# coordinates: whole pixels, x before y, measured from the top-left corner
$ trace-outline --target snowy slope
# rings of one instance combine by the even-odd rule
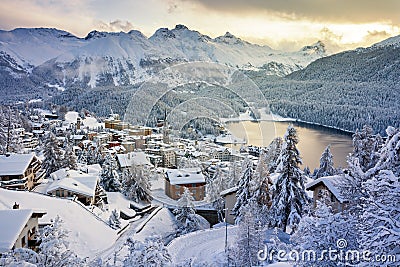
[[[64,227],[69,231],[69,235],[68,239],[70,243],[70,248],[77,254],[82,257],[90,257],[96,253],[109,247],[114,243],[117,237],[116,232],[103,222],[98,219],[87,210],[77,203],[69,200],[55,198],[31,192],[25,192],[0,189],[0,208],[6,207],[10,209],[15,202],[19,203],[21,209],[30,209],[48,212],[45,216],[39,220],[39,224],[47,224],[58,215],[64,222]]]
[[[0,50],[3,51],[14,58],[18,64],[28,68],[28,67],[37,66],[68,51],[73,48],[83,46],[83,41],[77,37],[65,31],[55,29],[43,28],[19,28],[11,31],[0,31]]]
[[[173,263],[178,263],[190,258],[196,258],[195,262],[203,261],[211,264],[217,262],[217,260],[223,256],[225,248],[225,244],[226,230],[224,226],[220,228],[200,231],[193,232],[175,239],[168,245],[168,250]],[[237,226],[228,226],[228,246],[235,241],[236,236]]]

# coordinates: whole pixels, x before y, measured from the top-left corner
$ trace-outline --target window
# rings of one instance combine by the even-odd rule
[[[335,198],[334,194],[331,193],[331,202],[336,202],[336,196]]]
[[[322,189],[318,189],[318,194],[317,195],[319,198],[322,197],[323,193],[323,190]]]
[[[26,246],[26,237],[24,237],[26,236],[22,237],[21,242],[21,246],[24,247]]]

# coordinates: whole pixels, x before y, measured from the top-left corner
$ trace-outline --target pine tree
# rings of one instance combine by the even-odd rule
[[[168,266],[171,262],[171,258],[169,254],[160,237],[156,236],[151,236],[153,237],[149,237],[143,242],[138,241],[131,238],[127,239],[127,243],[129,254],[125,258],[123,262],[124,267],[138,266],[161,267]]]
[[[117,210],[115,209],[114,209],[111,214],[109,218],[108,223],[110,226],[112,228],[116,230],[121,228],[121,223],[119,214]]]
[[[184,234],[195,231],[200,229],[200,222],[196,214],[194,206],[194,199],[192,195],[189,190],[185,187],[182,195],[177,202],[178,206],[174,211],[176,220],[179,224],[179,230],[180,234]]]
[[[245,206],[246,206],[249,201],[254,195],[256,193],[255,188],[252,183],[253,175],[254,172],[253,167],[253,162],[248,158],[246,158],[243,163],[242,168],[242,174],[241,178],[239,182],[238,189],[236,193],[236,197],[237,199],[235,204],[232,210],[232,213],[235,214],[235,221],[238,222],[240,221],[241,213],[241,208]]]
[[[39,254],[41,266],[57,267],[55,266],[82,266],[82,260],[76,256],[73,252],[69,250],[69,244],[67,240],[68,235],[68,231],[63,228],[63,222],[58,215],[50,225],[45,227],[41,236],[41,243],[39,246]]]
[[[277,227],[285,231],[290,227],[292,232],[296,227],[299,222],[303,212],[304,208],[308,201],[308,198],[305,191],[304,178],[301,171],[298,166],[301,162],[300,154],[296,146],[298,142],[297,130],[290,124],[284,137],[284,142],[279,160],[279,165],[278,167],[280,174],[274,186],[273,196],[271,210],[271,216],[270,227]]]
[[[102,168],[101,177],[101,181],[100,179],[101,184],[104,189],[105,190],[109,192],[119,192],[121,189],[121,184],[119,175],[117,171],[118,168],[117,163],[114,157],[109,154],[107,154],[104,162]]]
[[[330,206],[325,203],[329,202],[329,198],[318,202],[314,215],[308,215],[303,217],[300,222],[297,230],[291,237],[292,242],[295,244],[295,249],[301,252],[308,251],[313,252],[308,255],[304,254],[309,258],[298,258],[301,260],[296,264],[299,266],[331,266],[333,267],[346,264],[345,259],[334,258],[330,259],[329,257],[320,258],[323,250],[335,249],[356,250],[358,245],[354,241],[356,237],[354,229],[355,225],[348,224],[348,220],[341,213],[333,214]],[[347,241],[347,246],[341,248],[336,246],[339,239],[343,239]],[[348,264],[352,264],[359,263],[349,261]]]
[[[256,190],[258,190],[257,194],[257,203],[262,206],[269,206],[271,205],[272,193],[272,186],[273,184],[269,174],[268,161],[267,156],[265,152],[261,152],[259,158],[259,159],[254,175],[256,177],[254,180],[257,184]]]
[[[370,250],[375,255],[399,255],[400,249],[398,243],[400,239],[400,211],[399,207],[400,195],[400,181],[398,176],[395,176],[391,170],[383,170],[371,179],[362,184],[366,191],[367,190],[369,197],[363,202],[363,213],[361,217],[360,230],[360,244],[362,248]],[[398,265],[400,262],[399,257],[396,262]],[[380,262],[375,266],[381,266]],[[390,264],[396,265],[392,261]]]
[[[149,180],[149,176],[151,175],[151,171],[144,168],[140,166],[131,166],[123,171],[123,185],[122,192],[128,199],[132,199],[136,202],[142,201],[149,202],[153,199],[151,193],[151,188]]]
[[[20,137],[16,129],[23,127],[23,123],[20,115],[17,110],[11,109],[10,107],[0,106],[0,154],[4,154],[8,152],[16,153],[20,153],[22,151],[23,147]]]
[[[257,256],[258,252],[264,247],[263,243],[262,224],[260,220],[260,214],[257,213],[258,205],[255,201],[251,201],[245,205],[247,206],[242,207],[242,217],[238,225],[238,230],[235,245],[233,252],[235,256],[235,266],[259,266],[259,262]]]
[[[38,254],[34,251],[30,249],[24,248],[17,248],[4,253],[0,256],[0,266],[38,266],[40,263],[40,259]]]
[[[241,175],[241,167],[240,165],[236,160],[229,165],[229,168],[228,181],[227,185],[228,184],[227,188],[230,188],[238,185]]]
[[[361,168],[363,172],[371,168],[376,164],[380,157],[378,152],[383,142],[383,141],[380,135],[374,135],[373,129],[369,126],[365,125],[361,131],[357,130],[353,137],[353,152],[350,157],[350,161],[353,158],[358,158]]]
[[[43,161],[42,165],[46,170],[46,172],[48,176],[52,173],[62,168],[63,166],[63,153],[59,146],[58,145],[58,141],[53,133],[50,132],[48,136],[44,145],[44,154],[45,158]]]
[[[386,131],[387,135],[387,138],[385,143],[379,152],[380,157],[378,161],[375,166],[366,172],[366,176],[368,177],[378,173],[381,170],[391,170],[396,176],[400,176],[400,130],[393,127],[389,126]]]
[[[76,170],[78,169],[77,160],[76,156],[70,144],[66,145],[65,154],[64,152],[62,167]]]
[[[278,161],[282,148],[283,142],[282,138],[278,137],[272,141],[266,149],[265,156],[265,161],[268,165],[268,167],[269,173],[273,173],[275,172],[278,165]]]
[[[320,160],[320,164],[319,168],[315,171],[315,174],[313,178],[316,179],[327,176],[331,176],[335,174],[336,174],[336,169],[335,171],[333,160],[333,156],[330,150],[330,145],[328,145],[323,152],[321,157]]]

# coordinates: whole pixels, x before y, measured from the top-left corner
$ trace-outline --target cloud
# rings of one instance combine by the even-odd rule
[[[368,31],[368,32],[367,36],[366,34],[363,41],[367,43],[376,43],[383,40],[388,38],[391,37],[391,34],[386,31],[379,31],[376,30],[372,31]]]
[[[178,9],[178,5],[177,2],[172,1],[168,1],[168,8],[167,12],[170,14],[174,12]]]
[[[127,32],[133,29],[134,29],[134,25],[131,22],[127,21],[123,21],[118,19],[107,23],[102,21],[98,21],[97,26],[97,28],[103,31],[108,31],[115,32],[122,31]]]
[[[383,1],[369,0],[284,0],[248,0],[244,1],[240,0],[176,0],[179,2],[191,2],[202,6],[208,9],[220,12],[224,12],[247,15],[252,14],[273,13],[287,19],[304,19],[332,22],[343,22],[364,23],[380,21],[389,21],[394,24],[400,24],[400,15],[399,17],[400,4],[400,0],[387,0]]]

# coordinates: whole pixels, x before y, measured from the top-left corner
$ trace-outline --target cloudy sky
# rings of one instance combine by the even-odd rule
[[[254,43],[267,44],[277,49],[296,50],[303,46],[320,40],[324,41],[332,51],[336,51],[369,45],[389,37],[400,34],[400,0],[245,0],[118,0],[114,1],[108,0],[0,0],[0,29],[9,30],[19,27],[53,27],[66,30],[78,36],[83,37],[90,31],[94,29],[106,31],[128,31],[133,28],[142,31],[145,35],[150,36],[160,27],[172,28],[177,24],[183,24],[194,30],[213,37],[221,35],[228,31],[237,36]]]

